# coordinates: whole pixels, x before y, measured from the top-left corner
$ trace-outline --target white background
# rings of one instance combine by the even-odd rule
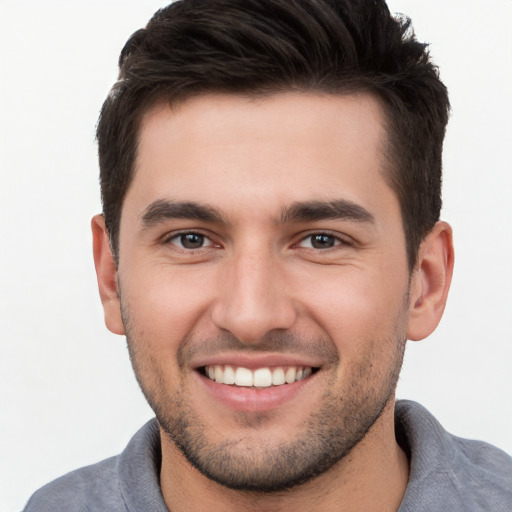
[[[30,1],[0,0],[0,399],[0,509],[7,512],[18,511],[37,487],[70,470],[120,452],[136,429],[151,416],[132,375],[123,339],[106,331],[97,294],[90,245],[89,218],[100,209],[94,130],[99,108],[116,75],[117,55],[128,36],[145,23],[162,2],[153,0],[125,1]],[[438,331],[426,341],[409,345],[398,394],[424,403],[450,431],[462,436],[485,439],[512,453],[512,151],[512,0],[392,0],[390,9],[411,15],[420,40],[431,42],[431,51],[450,90],[453,109],[445,150],[444,218],[454,226],[457,255],[451,298]]]

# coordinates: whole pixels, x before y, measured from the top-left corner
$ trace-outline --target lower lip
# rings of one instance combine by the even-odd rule
[[[219,401],[231,409],[236,411],[257,412],[269,411],[275,409],[292,400],[307,387],[309,386],[314,379],[316,374],[311,375],[306,379],[289,384],[285,384],[266,388],[240,387],[221,384],[217,383],[198,373],[197,373],[200,383],[213,398]]]

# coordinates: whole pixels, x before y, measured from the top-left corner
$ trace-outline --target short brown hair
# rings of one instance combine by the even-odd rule
[[[249,95],[277,93],[287,91],[308,91],[337,94],[366,90],[380,98],[385,110],[388,132],[388,182],[400,200],[410,268],[414,266],[419,245],[439,218],[441,206],[441,158],[444,135],[449,113],[448,95],[425,45],[417,41],[406,17],[392,17],[384,0],[180,0],[157,12],[145,28],[134,33],[123,48],[119,61],[119,77],[103,105],[97,129],[103,211],[114,255],[118,259],[118,241],[121,209],[125,195],[133,177],[141,117],[157,101],[173,102],[208,92]]]

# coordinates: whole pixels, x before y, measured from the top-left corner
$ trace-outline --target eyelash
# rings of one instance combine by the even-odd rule
[[[203,233],[196,231],[182,231],[184,232],[175,233],[162,239],[164,244],[170,244],[178,247],[179,250],[190,252],[217,246],[211,237]],[[308,240],[310,240],[310,245],[302,248],[310,250],[328,251],[338,246],[349,246],[352,244],[345,238],[327,231],[310,232],[301,238],[295,247],[299,247]],[[198,247],[184,247],[184,237],[195,237],[200,239],[201,245]],[[315,236],[318,242],[322,243],[322,238],[324,242],[332,242],[332,244],[327,247],[314,247],[315,242],[312,240]],[[208,241],[207,245],[203,244]]]
[[[328,231],[309,232],[306,236],[303,236],[297,245],[299,245],[308,240],[310,240],[311,246],[303,248],[313,250],[327,251],[334,248],[338,246],[351,246],[352,244],[346,238]],[[313,246],[314,243],[313,240],[314,237],[333,240],[333,244],[331,246],[322,248]]]
[[[172,245],[177,246],[179,250],[191,252],[215,246],[216,244],[212,241],[211,237],[203,233],[196,231],[182,231],[184,232],[174,233],[170,236],[166,236],[163,240],[163,243]],[[201,238],[202,243],[207,242],[209,243],[206,245],[202,245],[199,247],[183,247],[183,239],[188,236],[193,236]]]

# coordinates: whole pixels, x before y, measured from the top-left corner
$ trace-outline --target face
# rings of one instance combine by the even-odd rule
[[[118,277],[124,328],[137,378],[168,440],[203,474],[230,488],[270,492],[287,488],[311,479],[341,461],[368,434],[377,430],[383,412],[390,409],[401,363],[407,327],[409,277],[399,203],[384,179],[385,128],[379,102],[369,95],[326,96],[289,93],[254,99],[218,95],[193,98],[173,109],[163,104],[147,113],[142,123],[135,175],[124,202],[121,216]]]

